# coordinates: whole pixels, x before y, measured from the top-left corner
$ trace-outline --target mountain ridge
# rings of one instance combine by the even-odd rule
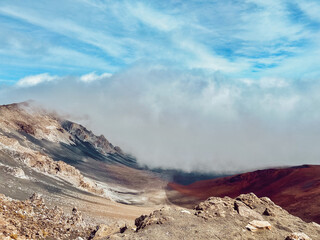
[[[171,200],[179,205],[179,200],[183,197],[189,196],[192,204],[205,199],[209,196],[214,196],[221,197],[225,196],[234,197],[244,193],[253,192],[259,197],[266,196],[270,197],[275,203],[281,206],[293,214],[299,216],[307,221],[314,221],[320,223],[320,215],[318,211],[320,208],[320,184],[320,165],[303,165],[287,168],[276,168],[261,170],[215,179],[196,182],[189,185],[185,186],[172,182],[168,184],[169,189],[176,191],[178,194],[182,194],[181,198],[177,197]]]
[[[90,218],[95,217],[99,222],[106,213],[123,218],[132,218],[132,212],[143,212],[166,201],[164,188],[167,183],[150,171],[140,169],[135,159],[125,153],[119,148],[114,147],[104,136],[97,136],[83,126],[65,119],[54,112],[47,111],[31,102],[25,102],[0,106],[0,193],[15,199],[25,199],[35,192],[42,194],[44,199],[50,204],[56,204],[66,207],[72,202],[78,205]],[[124,207],[116,203],[122,203],[132,205],[137,205],[137,207]],[[113,206],[112,211],[107,206]],[[86,207],[90,198],[90,205]],[[100,212],[96,209],[100,205]]]
[[[186,173],[178,170],[152,169],[139,165],[136,159],[111,143],[102,135],[98,136],[80,124],[72,122],[58,115],[28,102],[0,106],[0,194],[0,200],[14,212],[7,212],[8,208],[0,208],[0,225],[10,217],[14,224],[9,224],[18,234],[25,234],[20,227],[22,221],[26,225],[30,219],[30,233],[45,238],[46,233],[33,231],[37,220],[16,208],[21,206],[33,214],[37,213],[41,218],[47,216],[54,221],[55,215],[51,207],[58,206],[62,207],[61,221],[73,221],[74,217],[78,220],[78,210],[82,212],[80,224],[91,223],[85,227],[77,230],[77,226],[72,226],[72,237],[79,230],[79,234],[89,239],[164,239],[169,234],[171,239],[180,239],[188,236],[219,239],[223,236],[230,236],[225,239],[254,239],[261,237],[265,239],[282,239],[291,240],[300,239],[289,236],[310,236],[314,238],[320,231],[320,226],[315,223],[308,224],[280,209],[276,204],[307,221],[319,222],[318,217],[320,187],[320,165],[306,165],[287,168],[275,168],[255,171],[212,179],[210,174]],[[26,201],[34,192],[40,195],[48,205],[45,211],[37,208],[37,204],[44,205],[38,196]],[[59,224],[48,225],[44,223],[48,233],[59,237],[59,232],[55,229]],[[167,181],[171,179],[184,183],[199,179],[207,179],[183,185]],[[72,216],[63,215],[62,211],[68,211],[74,206],[76,210],[72,210]],[[62,236],[70,236],[67,228],[63,228]],[[99,224],[88,236],[88,229]],[[119,227],[119,219],[126,222]],[[261,230],[258,224],[265,224]],[[134,219],[136,227],[131,226]],[[28,221],[18,220],[25,217]],[[234,224],[225,223],[226,219]],[[5,229],[3,234],[8,237]],[[227,227],[229,232],[223,232]]]

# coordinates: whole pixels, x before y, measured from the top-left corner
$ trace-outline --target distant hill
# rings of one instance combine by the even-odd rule
[[[228,196],[233,198],[241,194],[253,192],[259,197],[267,196],[273,201],[288,211],[292,214],[300,217],[306,221],[314,221],[320,223],[320,165],[305,165],[301,166],[286,168],[277,168],[255,171],[222,178],[195,182],[186,186],[172,182],[168,184],[167,195],[170,201],[176,204],[190,207],[193,206],[201,200],[204,200],[211,196],[221,197]]]

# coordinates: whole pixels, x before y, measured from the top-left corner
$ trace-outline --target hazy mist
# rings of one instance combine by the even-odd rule
[[[79,77],[71,76],[67,77],[49,76],[50,80],[28,86],[20,84],[0,88],[0,103],[3,104],[33,99],[68,116],[72,120],[81,123],[97,134],[104,134],[114,145],[118,145],[125,151],[137,157],[139,162],[153,167],[176,168],[185,170],[214,171],[234,171],[285,165],[312,164],[319,164],[320,149],[318,145],[320,141],[320,109],[319,84],[314,81],[309,81],[267,78],[257,79],[228,79],[217,72],[207,73],[199,71],[190,71],[186,72],[163,66],[145,66],[139,65],[113,75],[96,76],[97,80],[92,79],[86,83]]]

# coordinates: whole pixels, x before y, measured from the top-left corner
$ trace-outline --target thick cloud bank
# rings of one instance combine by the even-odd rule
[[[290,81],[285,79],[263,78],[258,80],[246,79],[227,79],[218,73],[206,73],[199,71],[190,71],[186,72],[161,66],[151,67],[137,66],[112,76],[108,74],[102,75],[90,74],[90,81],[84,81],[79,77],[62,77],[42,75],[51,80],[35,84],[29,75],[26,87],[21,82],[14,86],[0,89],[0,103],[8,103],[33,99],[45,105],[67,114],[71,119],[82,123],[98,134],[103,134],[113,143],[120,146],[126,151],[136,156],[139,162],[153,167],[176,168],[187,170],[214,171],[235,171],[274,166],[303,164],[307,163],[319,164],[320,150],[318,144],[320,140],[320,106],[319,85],[313,81]]]

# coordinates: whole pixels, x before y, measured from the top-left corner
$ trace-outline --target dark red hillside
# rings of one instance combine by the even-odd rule
[[[260,170],[217,179],[199,181],[186,186],[173,183],[168,183],[168,197],[171,202],[181,205],[191,204],[195,204],[200,200],[204,200],[211,196],[223,197],[224,196],[229,196],[233,198],[243,193],[253,192],[259,197],[267,196],[280,206],[288,211],[292,214],[298,216],[306,221],[312,221],[320,223],[320,165],[304,165],[296,167]]]

